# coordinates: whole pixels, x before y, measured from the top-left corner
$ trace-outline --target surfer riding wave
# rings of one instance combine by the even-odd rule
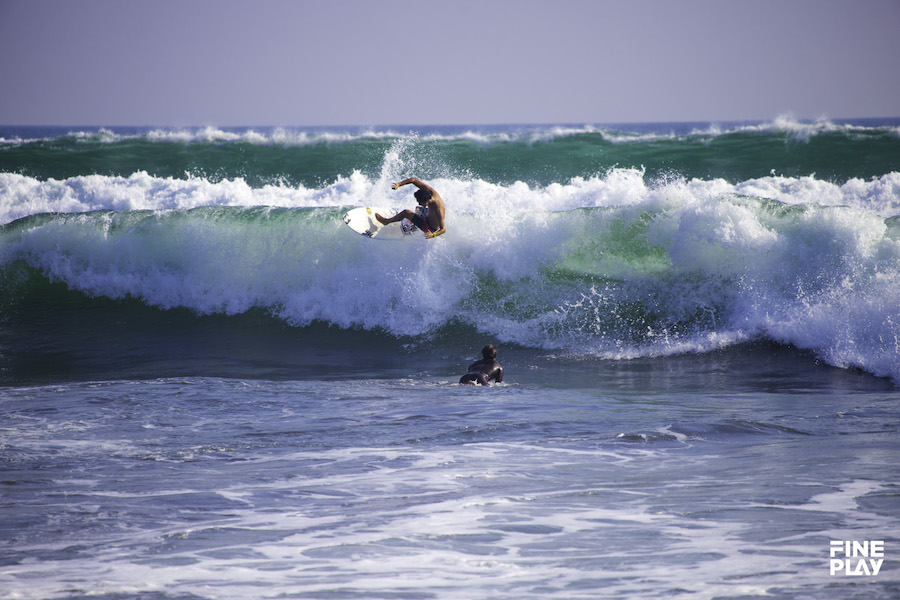
[[[413,184],[418,188],[414,194],[415,199],[419,205],[415,212],[406,209],[387,219],[376,212],[375,217],[381,224],[385,225],[407,219],[424,232],[426,238],[433,238],[446,232],[444,223],[445,209],[443,199],[433,188],[415,177],[411,177],[400,182],[392,184],[392,189],[396,190],[404,185]]]

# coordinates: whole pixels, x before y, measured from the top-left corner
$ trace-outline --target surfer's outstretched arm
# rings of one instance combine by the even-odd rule
[[[392,189],[396,190],[400,187],[410,184],[414,184],[417,188],[431,191],[432,194],[437,194],[437,192],[430,186],[426,184],[417,178],[411,177],[400,182],[392,184]]]
[[[410,184],[416,184],[416,186],[421,188],[422,185],[425,185],[421,181],[414,177],[410,177],[400,182],[394,183],[392,185],[392,189],[395,190],[403,186]]]

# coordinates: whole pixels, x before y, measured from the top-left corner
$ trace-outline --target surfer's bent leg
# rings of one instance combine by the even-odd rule
[[[375,215],[376,219],[382,224],[385,225],[396,222],[400,221],[403,219],[408,219],[412,220],[412,218],[416,214],[407,209],[402,211],[393,217],[389,218],[390,219],[384,217],[377,213]]]

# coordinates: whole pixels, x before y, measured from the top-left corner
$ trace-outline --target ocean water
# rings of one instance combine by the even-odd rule
[[[685,598],[897,598],[900,591],[900,119],[801,122],[781,117],[771,122],[460,127],[286,128],[0,128],[0,598],[215,599],[310,598],[520,599]],[[447,233],[436,240],[371,241],[349,231],[340,218],[352,206],[411,207],[413,188],[389,189],[409,175],[434,185],[447,204]],[[499,347],[505,382],[487,389],[456,384],[486,342]],[[847,558],[832,541],[883,542],[883,551]]]

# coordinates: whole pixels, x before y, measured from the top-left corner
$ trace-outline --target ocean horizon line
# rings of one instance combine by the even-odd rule
[[[650,120],[594,121],[544,121],[522,122],[445,122],[373,123],[286,124],[226,124],[211,122],[177,123],[22,123],[0,123],[0,128],[135,128],[139,129],[150,128],[212,128],[235,129],[262,128],[272,129],[283,128],[302,128],[317,129],[340,128],[363,128],[468,127],[502,128],[507,127],[534,127],[561,126],[582,127],[589,126],[606,127],[636,125],[748,124],[758,124],[771,122],[790,121],[807,124],[814,123],[900,121],[900,115],[872,116],[847,116],[835,117],[824,115],[813,117],[800,117],[786,112],[773,117],[753,118],[699,119],[677,119],[673,120],[659,119]]]

